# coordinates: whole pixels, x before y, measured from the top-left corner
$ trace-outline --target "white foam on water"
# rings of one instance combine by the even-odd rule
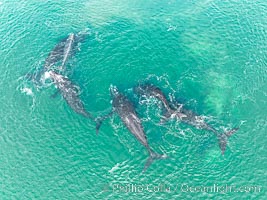
[[[25,88],[21,88],[21,92],[27,94],[25,95],[34,96],[33,92],[30,88],[24,87]]]
[[[119,169],[120,163],[118,163],[113,167],[111,167],[113,168],[109,170],[109,173],[113,173],[114,171]]]
[[[49,72],[45,72],[44,77],[45,80],[50,78],[50,73]]]
[[[31,111],[34,111],[36,101],[35,100],[35,96],[31,88],[29,88],[25,86],[20,88],[21,93],[27,94],[26,95],[31,97],[32,99]]]
[[[109,173],[113,173],[113,172],[122,168],[123,166],[123,164],[124,166],[127,161],[122,161],[124,162],[118,163],[109,170]]]
[[[167,30],[167,32],[171,31],[175,31],[177,28],[178,27],[170,24],[169,25],[169,26]]]

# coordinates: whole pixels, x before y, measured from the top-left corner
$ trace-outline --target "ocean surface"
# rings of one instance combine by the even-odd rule
[[[0,0],[0,137],[0,199],[135,199],[267,199],[267,152],[266,148],[267,116],[267,0],[225,0],[169,0],[165,1],[155,0],[138,1],[134,0],[64,0]],[[55,99],[50,97],[56,90],[52,84],[46,84],[38,87],[25,76],[43,68],[45,59],[56,44],[71,33],[77,33],[85,30],[90,34],[79,45],[79,51],[69,59],[66,66],[69,70],[68,77],[81,88],[81,98],[87,110],[95,117],[108,113],[111,109],[110,85],[114,85],[132,101],[141,120],[150,146],[156,152],[168,155],[168,159],[155,161],[146,172],[142,173],[148,154],[146,150],[130,133],[116,114],[104,122],[97,136],[95,132],[95,124],[74,112],[59,94]],[[217,139],[212,132],[201,130],[174,120],[160,125],[161,111],[155,99],[138,98],[131,89],[144,81],[159,86],[169,99],[172,97],[178,99],[187,107],[200,115],[217,130],[222,133],[235,127],[239,127],[238,131],[229,138],[225,154],[221,155]]]

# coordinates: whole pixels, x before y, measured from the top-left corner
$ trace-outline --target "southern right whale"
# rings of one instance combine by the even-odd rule
[[[175,116],[179,118],[179,119],[186,116],[185,115],[178,111],[174,109],[167,99],[163,92],[162,92],[160,88],[151,84],[142,84],[135,87],[134,86],[134,91],[136,94],[143,95],[156,98],[157,99],[161,102],[163,107],[162,107],[164,112],[164,116],[168,118],[172,116]]]
[[[167,158],[167,156],[163,154],[163,155],[158,154],[153,151],[149,145],[145,134],[143,128],[141,121],[138,116],[133,105],[127,97],[118,91],[117,87],[113,86],[110,87],[110,91],[112,98],[112,104],[113,110],[108,115],[101,117],[96,120],[97,124],[96,129],[97,133],[103,121],[109,117],[115,112],[119,115],[124,124],[128,129],[136,138],[147,150],[149,154],[149,157],[147,161],[143,170],[144,171],[149,167],[154,160],[159,159],[163,159]]]
[[[79,87],[74,84],[66,77],[56,72],[51,70],[51,71],[45,73],[47,73],[46,75],[51,78],[53,82],[56,86],[58,90],[71,108],[77,113],[94,121],[94,119],[92,115],[85,110],[84,105],[80,98],[79,97],[80,92],[79,91]]]
[[[50,70],[54,65],[60,61],[61,61],[60,66],[60,70],[63,71],[65,67],[67,60],[77,52],[78,48],[78,44],[84,40],[86,35],[88,35],[88,33],[86,32],[81,32],[77,33],[71,33],[66,37],[61,40],[50,52],[47,58],[46,58],[44,67],[46,71]]]
[[[74,45],[74,33],[70,33],[68,37],[63,39],[61,42],[59,42],[49,54],[45,61],[45,63],[44,67],[47,71],[58,62],[61,60],[62,60],[62,62],[60,66],[61,69],[59,70],[63,70],[68,58],[69,58],[72,52]]]
[[[69,58],[75,54],[77,52],[78,48],[78,44],[85,40],[87,34],[88,36],[88,31],[82,31],[78,33],[71,33],[66,37],[64,38],[58,43],[55,46],[50,52],[45,60],[45,62],[44,67],[31,74],[31,73],[26,74],[26,78],[33,81],[35,85],[42,85],[43,80],[43,76],[46,72],[50,70],[57,71],[63,73],[66,71],[66,64]],[[56,64],[60,64],[57,67]]]
[[[222,154],[225,152],[228,138],[240,128],[234,128],[224,133],[220,133],[215,129],[203,120],[201,116],[198,115],[192,111],[185,108],[184,109],[184,105],[178,102],[173,102],[171,105],[169,102],[166,98],[162,91],[157,87],[153,85],[149,84],[144,84],[138,86],[134,88],[134,90],[137,94],[155,97],[157,99],[162,102],[165,113],[164,114],[164,121],[174,118],[188,124],[193,126],[199,129],[204,129],[212,132],[217,136],[219,144],[220,149]]]

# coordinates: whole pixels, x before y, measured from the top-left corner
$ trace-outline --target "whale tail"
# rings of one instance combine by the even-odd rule
[[[231,130],[220,135],[218,135],[219,144],[221,151],[221,152],[223,156],[226,149],[227,142],[229,137],[236,132],[239,128],[235,128],[231,129]]]
[[[147,160],[143,170],[143,173],[147,170],[154,160],[165,159],[169,157],[165,154],[159,154],[154,152],[153,150],[149,149],[148,148],[149,154],[149,158]]]
[[[96,118],[95,120],[96,126],[96,134],[100,133],[99,132],[99,130],[103,122],[104,121],[100,118]]]

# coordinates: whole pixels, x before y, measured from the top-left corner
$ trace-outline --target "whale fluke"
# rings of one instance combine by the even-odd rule
[[[96,134],[100,133],[99,132],[100,127],[102,124],[103,120],[102,120],[99,118],[98,118],[95,120],[96,124]]]
[[[159,154],[154,152],[153,150],[149,149],[148,148],[149,154],[149,158],[147,160],[143,170],[143,173],[147,170],[154,160],[157,160],[164,159],[168,158],[168,156],[164,154]]]
[[[238,130],[240,128],[234,128],[229,131],[223,134],[218,135],[219,145],[219,146],[221,150],[222,155],[224,155],[224,153],[226,149],[228,138]]]

